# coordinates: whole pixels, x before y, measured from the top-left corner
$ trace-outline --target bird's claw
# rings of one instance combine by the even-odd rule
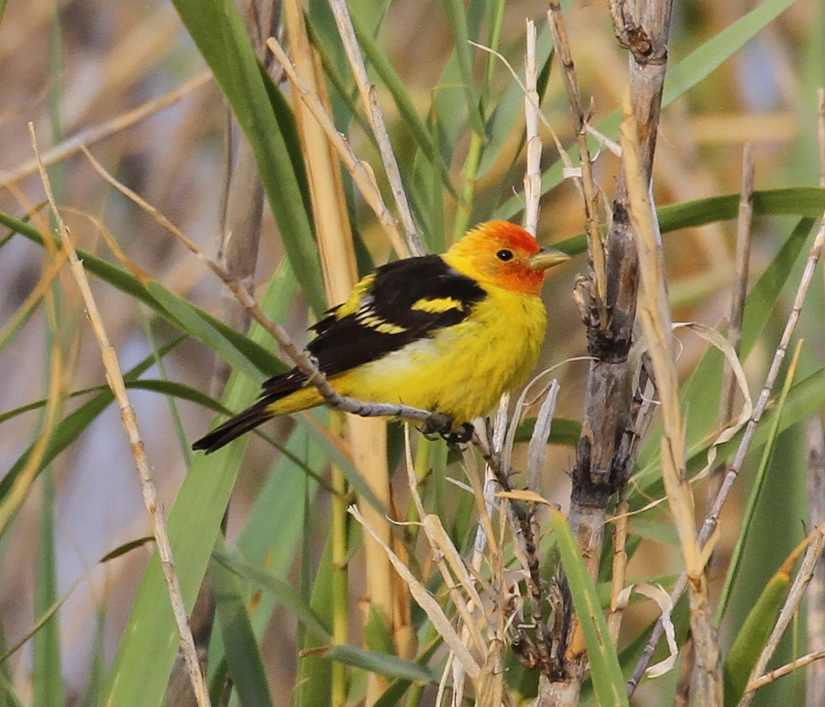
[[[443,425],[435,425],[430,421],[427,422],[419,429],[425,438],[431,441],[439,437],[443,438],[452,448],[468,442],[472,439],[474,432],[474,428],[471,423],[464,423],[459,430],[454,431],[452,425],[452,420],[449,417]]]

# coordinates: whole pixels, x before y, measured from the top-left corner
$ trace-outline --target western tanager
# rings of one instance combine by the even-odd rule
[[[337,393],[367,402],[400,403],[450,416],[455,431],[472,419],[490,410],[503,392],[522,385],[536,364],[546,328],[546,310],[539,296],[547,269],[570,258],[559,250],[540,248],[535,239],[523,229],[506,221],[491,221],[474,228],[444,254],[409,258],[383,265],[359,281],[347,301],[329,311],[326,317],[311,328],[318,334],[306,348]],[[259,401],[194,443],[193,448],[211,453],[272,417],[321,405],[324,399],[299,370],[295,369],[265,381]]]

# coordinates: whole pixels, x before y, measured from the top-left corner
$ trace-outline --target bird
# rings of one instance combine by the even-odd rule
[[[311,328],[316,334],[305,350],[337,393],[366,402],[399,403],[448,416],[453,441],[466,441],[471,430],[469,421],[491,410],[503,392],[522,386],[537,363],[547,325],[547,313],[540,295],[547,270],[571,258],[560,250],[540,246],[531,234],[511,222],[495,219],[472,228],[445,253],[406,258],[380,266],[358,282],[345,302],[331,309]],[[324,399],[303,373],[296,368],[264,381],[258,401],[196,441],[192,449],[212,453],[271,418],[323,405]]]

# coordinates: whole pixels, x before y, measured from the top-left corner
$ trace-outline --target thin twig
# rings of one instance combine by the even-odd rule
[[[751,144],[746,142],[743,149],[740,196],[738,212],[735,266],[735,280],[728,312],[728,323],[727,339],[738,358],[740,350],[742,325],[747,289],[749,270],[750,240],[753,211],[754,165]],[[737,386],[733,368],[727,360],[724,366],[722,383],[717,420],[719,430],[729,426],[733,419],[733,409]],[[725,468],[724,464],[719,464],[709,478],[706,495],[706,504],[708,508],[719,491]],[[716,574],[717,555],[714,553],[709,560],[707,569],[709,576]]]
[[[761,675],[778,647],[779,643],[797,612],[806,588],[813,575],[815,568],[825,549],[825,525],[821,525],[816,532],[816,536],[808,547],[799,570],[790,589],[784,605],[767,641],[752,672],[752,677]],[[749,690],[750,684],[738,707],[749,707],[755,695],[755,691]]]
[[[425,255],[425,250],[417,232],[398,166],[384,121],[383,112],[378,101],[375,87],[369,80],[346,3],[342,0],[329,0],[334,15],[340,36],[374,135],[376,139],[387,176],[406,234],[407,246],[413,256]]]
[[[560,60],[562,75],[570,107],[573,112],[574,126],[577,141],[586,219],[586,229],[588,237],[588,252],[591,257],[599,303],[604,307],[606,290],[606,255],[598,215],[599,203],[598,190],[595,184],[592,172],[592,161],[587,143],[586,118],[583,108],[574,64],[560,5],[558,0],[549,0],[548,21],[554,40],[554,44]],[[603,322],[607,322],[606,311],[602,311],[604,315]]]
[[[317,95],[309,91],[306,83],[275,38],[270,37],[266,44],[273,53],[312,114],[322,127],[330,143],[351,175],[368,205],[372,208],[387,234],[393,248],[401,258],[409,255],[407,246],[398,229],[398,224],[384,202],[373,172],[369,164],[357,158],[345,137],[337,131],[334,124]]]
[[[47,168],[82,150],[82,146],[94,144],[124,130],[174,104],[211,81],[213,76],[210,70],[202,73],[175,89],[155,98],[148,100],[135,108],[104,122],[97,126],[83,130],[42,153],[41,160]],[[30,159],[0,177],[0,190],[38,172],[38,164],[36,159]]]
[[[774,681],[780,677],[787,675],[800,668],[825,658],[825,648],[810,653],[771,671],[748,683],[746,688],[746,692],[750,692],[758,689]],[[812,704],[816,707],[820,707],[821,703],[807,703]]]
[[[823,218],[811,248],[783,334],[775,352],[773,360],[751,418],[744,432],[735,456],[724,478],[723,482],[699,533],[699,542],[704,544],[716,530],[720,513],[728,497],[752,442],[760,420],[767,406],[790,340],[795,330],[797,322],[825,242],[825,218]],[[650,660],[663,631],[661,621],[656,625],[627,685],[628,695],[633,694]],[[675,604],[681,596],[687,584],[687,575],[683,572],[670,595]]]
[[[153,531],[164,576],[192,686],[199,707],[209,707],[210,701],[203,674],[201,670],[192,633],[189,626],[179,581],[176,571],[165,519],[150,472],[138,427],[137,419],[128,397],[116,353],[109,341],[82,264],[77,255],[68,230],[58,211],[45,167],[40,160],[33,123],[29,123],[29,131],[42,182],[52,211],[56,220],[63,248],[67,254],[72,274],[82,295],[87,314],[100,347],[107,380],[120,409],[124,428],[127,433],[141,484],[143,500],[153,524]]]
[[[368,403],[341,395],[334,390],[310,358],[294,344],[284,328],[266,316],[250,293],[217,262],[206,255],[202,250],[163,215],[134,192],[113,178],[85,148],[81,148],[100,175],[122,193],[146,210],[178,239],[180,243],[193,253],[231,290],[257,323],[261,325],[278,343],[287,356],[307,379],[307,384],[315,386],[324,398],[326,404],[335,409],[365,417],[393,417],[421,421],[431,428],[436,430],[447,429],[450,422],[448,416],[402,404]]]

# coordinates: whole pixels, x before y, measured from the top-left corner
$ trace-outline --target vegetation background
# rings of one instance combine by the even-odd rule
[[[92,289],[124,372],[147,360],[143,378],[164,382],[129,391],[163,508],[172,509],[192,460],[188,446],[210,426],[214,413],[196,391],[219,397],[214,353],[247,377],[223,403],[235,410],[253,398],[263,371],[276,371],[272,341],[258,337],[263,349],[238,344],[177,307],[184,301],[222,318],[222,286],[206,265],[153,217],[104,181],[78,146],[82,141],[102,165],[187,235],[207,255],[217,254],[231,200],[227,153],[242,161],[239,130],[229,128],[229,108],[180,16],[199,11],[194,3],[27,0],[0,4],[0,212],[21,219],[45,199],[26,125],[33,122],[63,216],[81,248],[133,276],[130,281],[92,274]],[[101,357],[67,267],[55,268],[55,253],[27,237],[0,234],[0,474],[7,474],[0,488],[0,655],[23,639],[58,599],[66,599],[52,619],[0,666],[0,704],[93,705],[116,692],[116,670],[129,671],[147,695],[161,679],[113,662],[153,548],[148,543],[102,564],[101,557],[152,532],[117,407],[100,397],[105,378]],[[475,107],[467,111],[465,86],[455,80],[456,46],[464,46],[458,27],[484,45],[495,35],[498,49],[517,69],[523,64],[526,17],[536,20],[545,62],[550,44],[542,2],[355,2],[349,3],[359,29],[375,41],[368,63],[427,247],[439,251],[468,225],[496,216],[515,218],[520,209],[524,128],[519,89],[502,63],[472,49]],[[744,17],[756,35],[738,34],[723,61],[709,49],[692,57],[708,75],[670,103],[662,113],[654,176],[658,206],[739,192],[743,144],[752,143],[757,191],[819,184],[816,90],[825,84],[825,4],[811,0],[763,3],[777,19],[764,20],[750,2],[693,0],[675,4],[668,61],[674,67]],[[331,455],[305,424],[279,419],[267,432],[300,459],[300,466],[284,460],[261,438],[251,440],[233,491],[225,543],[240,558],[291,584],[305,607],[328,559],[322,556],[334,514],[329,493],[301,474],[301,464],[323,472]],[[825,360],[821,274],[804,305],[799,331],[804,343],[796,380],[807,380],[777,441],[760,489],[721,635],[729,647],[765,584],[809,530],[804,422],[825,400],[818,374]],[[575,456],[575,421],[580,419],[587,373],[585,332],[570,294],[575,275],[588,269],[583,255],[554,274],[545,291],[550,320],[542,368],[558,364],[560,424],[545,464],[541,493],[565,510]],[[712,223],[667,234],[664,249],[674,318],[718,326],[727,311],[735,270],[735,222],[708,218]],[[283,230],[267,204],[263,210],[254,280],[258,297],[275,288],[266,310],[300,342],[323,296],[322,271],[306,241]],[[613,36],[607,2],[578,2],[565,12],[581,89],[597,126],[619,107],[627,81],[627,58]],[[273,704],[314,703],[301,691],[298,652],[306,637],[276,588],[257,595],[243,585],[256,604],[253,622]],[[633,523],[631,532],[639,542],[627,574],[671,584],[682,567],[678,543],[666,515]],[[783,271],[788,284],[762,306],[770,314],[744,365],[753,394],[758,393],[789,311],[803,259]],[[801,215],[816,216],[823,204],[781,208],[754,223],[750,269],[752,283],[770,267]],[[585,228],[581,199],[568,179],[542,197],[538,232],[543,244],[571,239]],[[348,604],[351,643],[377,650],[370,623],[362,542],[352,527]],[[347,183],[344,189],[356,235],[355,257],[361,271],[390,257],[390,244],[378,220]],[[718,598],[761,454],[757,449],[725,511],[710,592]],[[461,549],[475,530],[471,504],[437,478],[422,491]],[[554,58],[541,106],[565,147],[575,142],[569,106]],[[333,106],[355,152],[372,165],[390,202],[376,147],[331,84]],[[803,704],[805,683],[802,670],[759,692],[756,704]],[[641,685],[633,704],[670,704],[676,672]],[[658,614],[647,602],[628,610],[620,647],[635,640]],[[704,340],[680,336],[679,372],[687,380],[706,348]],[[777,665],[806,652],[805,621],[799,617],[775,661]],[[597,181],[611,195],[619,163],[606,149],[596,162]],[[489,120],[502,107],[476,162],[471,114]],[[348,667],[345,680],[353,704],[371,689],[363,669]],[[426,143],[410,110],[439,145],[442,168],[422,167]],[[353,84],[337,46],[311,35],[324,48],[353,97]],[[551,135],[541,127],[547,180],[560,183]],[[213,691],[220,693],[223,648],[209,662]],[[409,501],[403,472],[393,478],[401,518]],[[436,688],[412,688],[403,698],[431,705]],[[683,411],[689,421],[718,406],[710,398]],[[398,424],[390,430],[390,457],[398,460],[402,442]],[[319,33],[329,28],[319,2],[309,9]],[[29,463],[40,439],[51,444],[41,464]],[[158,351],[182,332],[190,335],[157,361]],[[378,59],[389,62],[402,87],[390,85]],[[415,572],[433,572],[420,545]],[[445,455],[433,445],[433,467],[444,473]],[[199,517],[179,517],[177,527],[198,527]],[[44,209],[31,223],[43,233],[48,217]],[[268,175],[267,195],[278,192],[277,178]],[[433,127],[433,116],[453,115],[453,120]],[[220,464],[239,466],[241,450]],[[150,663],[154,647],[149,640],[142,650]],[[706,490],[695,489],[700,514]],[[463,478],[451,459],[447,475]],[[293,259],[292,272],[283,267],[285,252]],[[439,676],[441,653],[430,663]]]

